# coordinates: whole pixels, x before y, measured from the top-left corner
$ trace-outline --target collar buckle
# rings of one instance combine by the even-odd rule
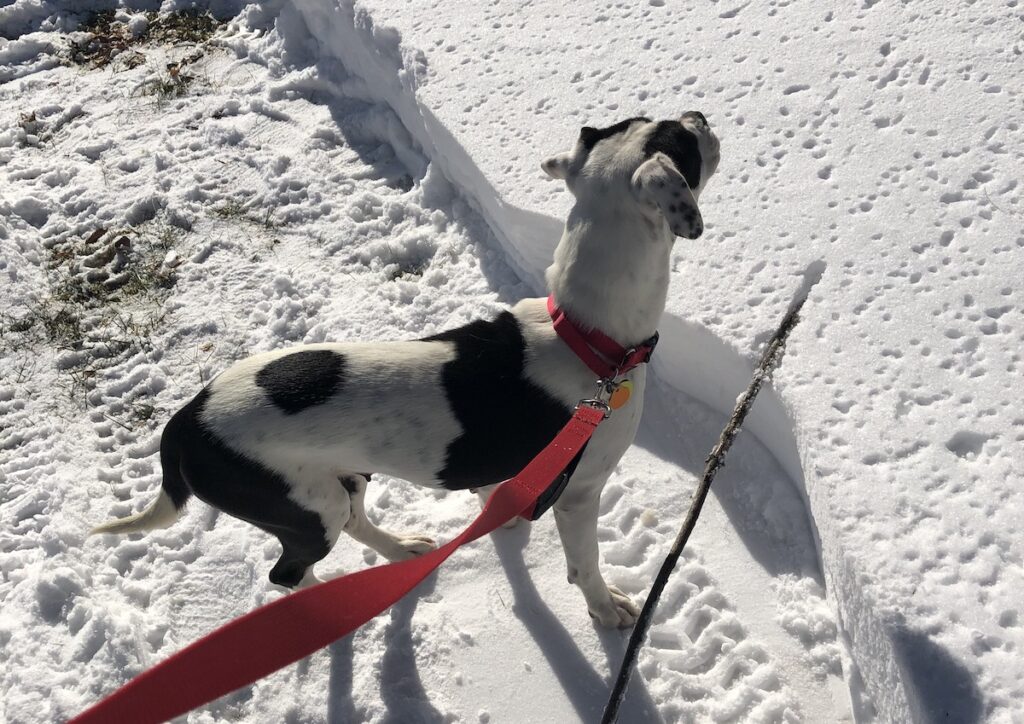
[[[648,363],[651,359],[654,351],[660,339],[660,333],[656,331],[648,340],[646,340],[641,347],[646,348],[646,353],[643,362]]]

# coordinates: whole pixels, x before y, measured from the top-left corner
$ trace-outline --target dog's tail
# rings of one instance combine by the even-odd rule
[[[181,440],[183,429],[190,421],[186,419],[189,408],[185,408],[170,419],[162,433],[160,454],[163,477],[162,487],[156,500],[141,512],[127,517],[106,522],[92,529],[89,535],[102,533],[121,534],[139,532],[168,527],[175,522],[192,492],[181,472]]]
[[[177,520],[179,512],[171,498],[165,490],[161,490],[156,500],[142,512],[127,517],[106,522],[92,529],[90,535],[103,533],[122,534],[146,531],[154,529],[168,527]]]

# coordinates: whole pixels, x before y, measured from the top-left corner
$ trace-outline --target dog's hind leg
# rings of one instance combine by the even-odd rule
[[[350,514],[343,527],[344,532],[357,541],[369,547],[390,561],[404,560],[427,552],[437,547],[431,538],[420,535],[397,535],[381,529],[374,525],[366,516],[364,503],[368,477],[363,475],[350,475],[342,478],[341,482],[348,493],[350,500]]]
[[[282,554],[268,576],[272,583],[290,588],[300,588],[322,582],[313,572],[313,565],[328,554],[351,518],[352,498],[349,487],[329,472],[306,469],[305,473],[297,470],[288,477],[292,492],[287,503],[294,504],[296,496],[301,501],[292,512],[288,512],[289,505],[279,503],[263,513],[262,520],[252,522],[276,536],[282,544]],[[319,526],[314,522],[319,517]]]
[[[192,490],[198,498],[232,516],[254,525],[278,538],[284,550],[269,576],[272,583],[289,588],[316,582],[311,567],[329,553],[348,519],[350,507],[349,494],[331,471],[309,466],[283,466],[281,471],[273,470],[231,450],[210,435],[194,439],[182,466]]]
[[[270,582],[288,588],[298,588],[320,582],[312,570],[313,565],[327,555],[330,549],[325,540],[314,540],[311,536],[278,531],[277,536],[283,545],[282,555],[269,574]]]

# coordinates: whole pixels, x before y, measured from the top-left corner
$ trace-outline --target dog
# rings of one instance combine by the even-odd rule
[[[140,513],[99,526],[92,532],[122,534],[170,526],[192,495],[279,538],[283,551],[268,577],[287,589],[317,583],[312,565],[326,556],[343,532],[394,562],[432,550],[434,542],[425,535],[390,533],[375,526],[365,514],[364,497],[371,474],[378,473],[449,490],[475,490],[484,503],[497,484],[517,474],[566,425],[578,401],[595,396],[596,375],[556,333],[544,299],[525,299],[498,316],[418,340],[369,343],[313,344],[263,353],[240,361],[218,375],[167,422],[159,444],[163,479],[158,499]],[[670,253],[676,236],[695,240],[704,230],[697,199],[720,162],[719,142],[702,113],[691,111],[672,121],[634,117],[605,128],[583,127],[572,150],[548,158],[540,167],[550,178],[563,180],[575,198],[546,278],[553,299],[578,328],[599,330],[627,348],[653,336],[665,305],[670,273]],[[568,565],[568,580],[581,589],[591,616],[604,627],[632,626],[639,612],[631,598],[605,581],[599,568],[597,525],[600,493],[616,464],[632,442],[641,417],[646,366],[637,366],[622,377],[632,383],[632,397],[597,430],[552,509]]]

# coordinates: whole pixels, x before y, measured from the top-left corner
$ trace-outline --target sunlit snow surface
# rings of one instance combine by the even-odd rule
[[[279,595],[265,578],[279,551],[276,540],[195,502],[175,527],[133,539],[84,538],[90,525],[146,505],[159,484],[158,432],[171,413],[232,360],[254,352],[303,342],[416,337],[449,328],[536,292],[570,197],[538,171],[541,158],[569,147],[579,126],[701,109],[723,140],[723,163],[701,200],[707,231],[700,241],[677,244],[672,291],[642,433],[605,491],[599,528],[606,576],[640,600],[674,535],[704,460],[759,350],[817,259],[829,267],[807,304],[774,387],[760,398],[660,607],[622,721],[1012,720],[1023,715],[1021,483],[1023,422],[1019,404],[1023,227],[1020,7],[866,3],[832,11],[817,3],[584,5],[537,1],[336,4],[317,0],[260,9],[212,5],[232,21],[187,71],[194,77],[183,97],[164,99],[148,91],[194,47],[143,47],[141,65],[88,70],[59,63],[77,21],[70,4],[17,1],[0,12],[0,422],[0,720],[31,722],[63,719],[215,626]],[[595,721],[624,647],[625,634],[594,629],[578,591],[566,584],[558,539],[549,518],[471,545],[412,596],[349,639],[190,715],[193,721]],[[387,527],[450,538],[474,515],[476,501],[383,480],[370,487],[371,516]],[[162,281],[110,305],[69,305],[80,325],[56,314],[86,278],[119,284],[134,263]],[[373,554],[344,539],[319,568],[326,575],[378,563]],[[129,27],[143,22],[137,11],[121,11]],[[129,251],[108,247],[125,235]]]

